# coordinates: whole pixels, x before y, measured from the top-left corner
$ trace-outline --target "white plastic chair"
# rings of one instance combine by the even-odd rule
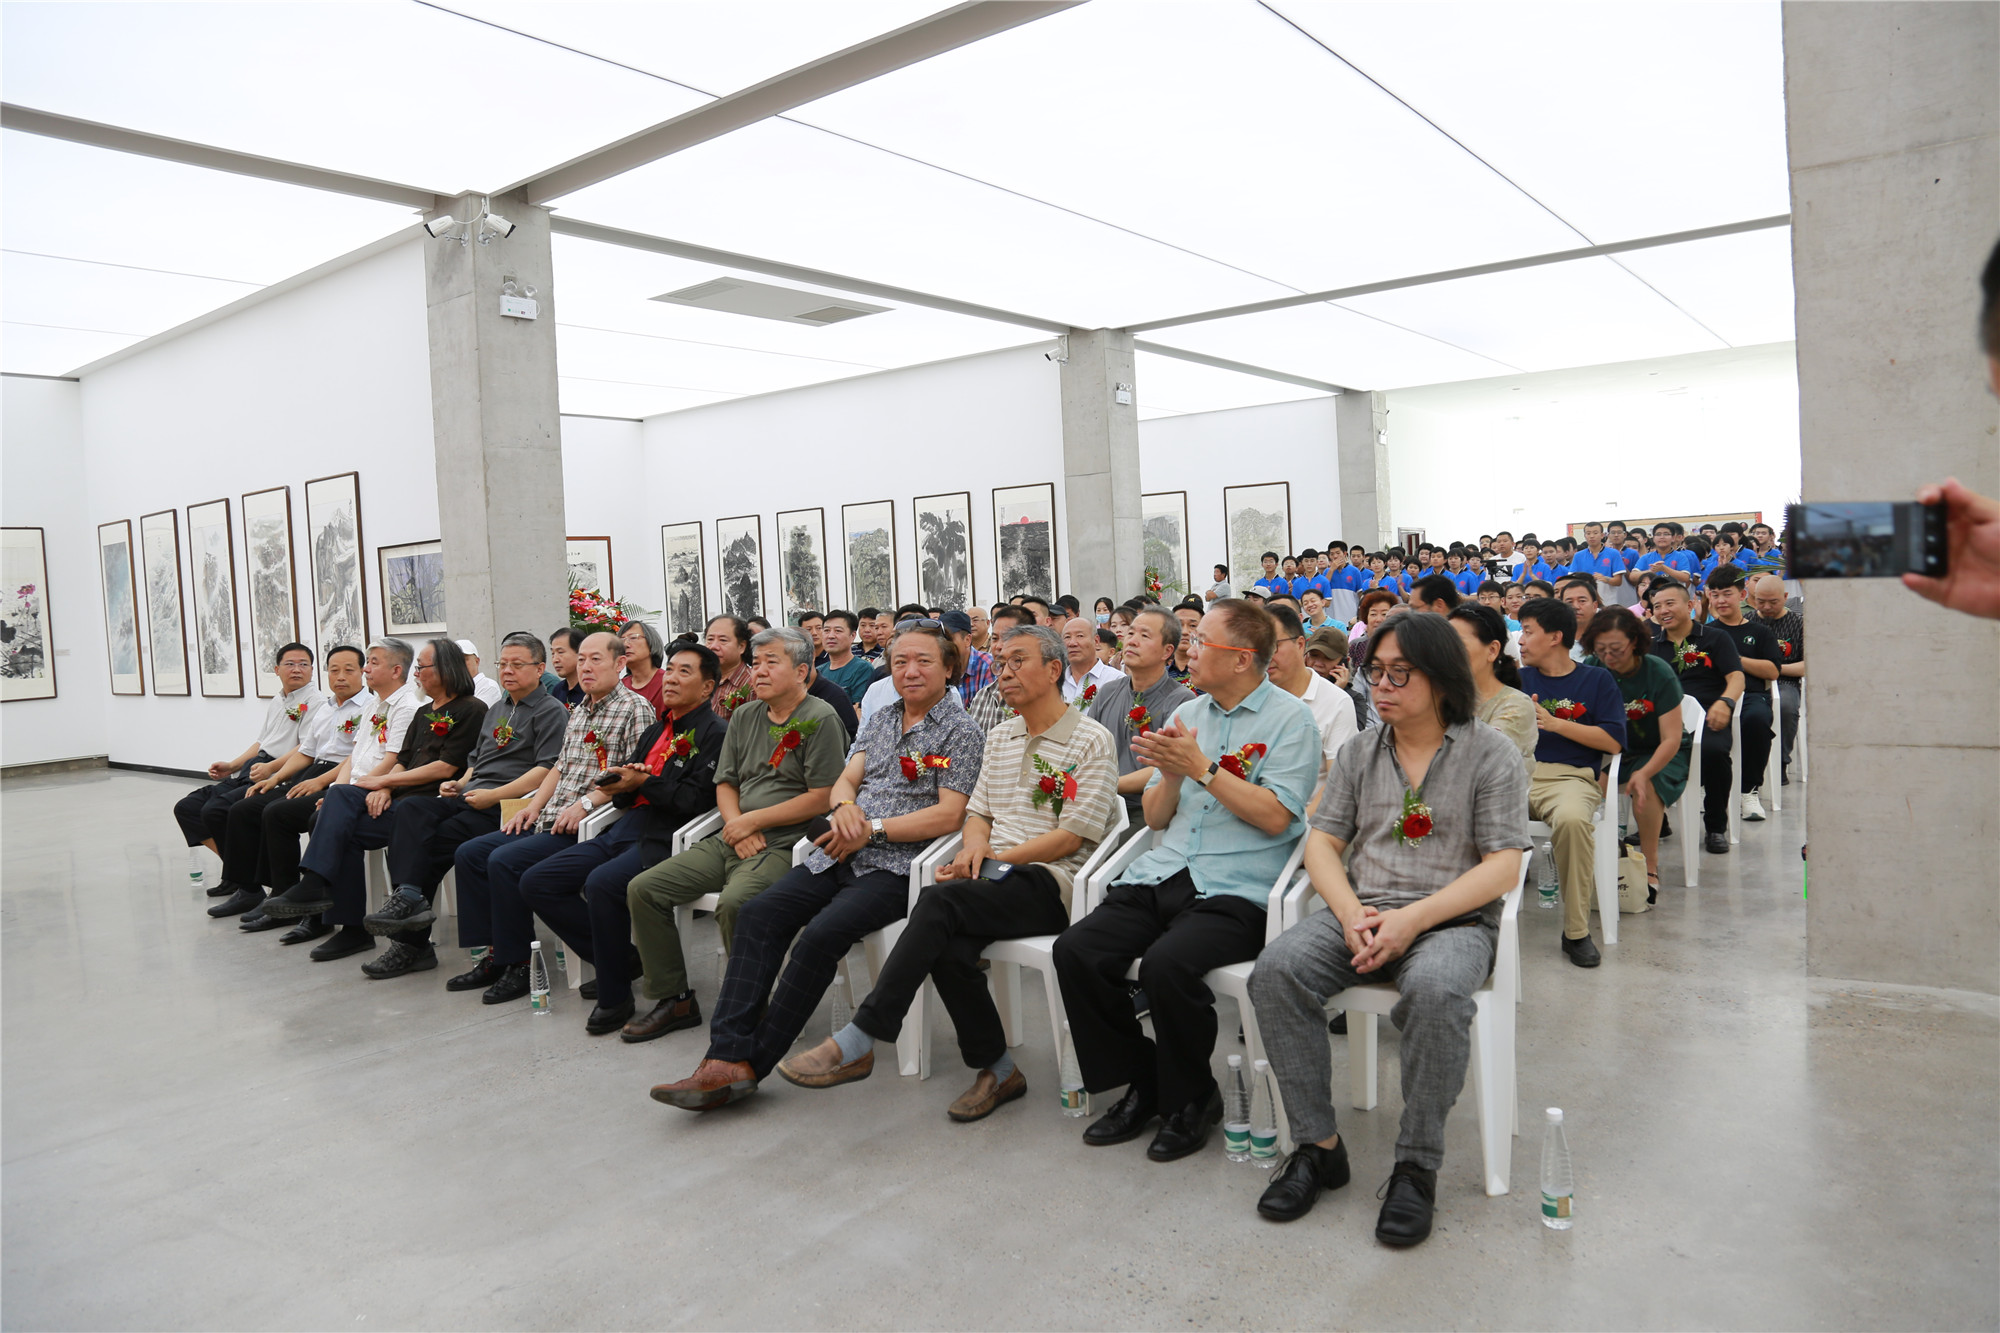
[[[1690,762],[1687,780],[1680,798],[1664,813],[1680,819],[1685,887],[1697,888],[1699,880],[1698,865],[1703,824],[1699,814],[1701,795],[1702,742],[1706,727],[1706,712],[1696,699],[1684,695],[1681,706],[1683,732],[1690,738]],[[1691,795],[1694,799],[1696,813],[1691,821],[1686,813]]]
[[[1530,858],[1524,852],[1515,887],[1504,896],[1493,972],[1474,995],[1471,1068],[1479,1117],[1486,1194],[1494,1197],[1510,1191],[1512,1140],[1520,1132],[1516,1056],[1516,1008],[1522,996],[1518,920]],[[1350,1098],[1356,1110],[1373,1110],[1378,1100],[1378,1017],[1390,1014],[1400,997],[1395,987],[1386,983],[1353,987],[1329,999],[1328,1008],[1346,1011]],[[1287,928],[1325,907],[1307,875],[1302,874],[1284,897],[1282,912]],[[1288,1121],[1279,1116],[1283,1151],[1292,1151]]]
[[[1618,858],[1620,854],[1619,822],[1617,818],[1620,768],[1622,755],[1611,755],[1606,773],[1600,779],[1606,793],[1593,817],[1595,897],[1606,944],[1617,944],[1619,905]],[[1531,841],[1552,838],[1552,828],[1544,822],[1531,820],[1528,827]]]
[[[1766,793],[1772,812],[1783,812],[1782,785],[1783,766],[1782,697],[1779,680],[1771,680],[1768,684],[1772,716],[1773,737],[1765,771],[1761,780],[1761,790]]]
[[[368,850],[364,855],[365,911],[371,912],[386,902],[395,887],[389,881],[385,847]],[[445,916],[457,917],[455,894],[455,870],[446,870],[433,899],[433,907],[440,921]]]
[[[1729,795],[1727,824],[1729,840],[1732,846],[1741,842],[1741,792],[1743,773],[1741,721],[1741,700],[1731,711],[1730,735],[1731,773],[1731,788]]]

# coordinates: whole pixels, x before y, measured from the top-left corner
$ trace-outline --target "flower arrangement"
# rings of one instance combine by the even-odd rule
[[[1541,707],[1559,719],[1573,721],[1581,719],[1589,711],[1584,703],[1564,698],[1540,703]]]
[[[1165,581],[1157,569],[1149,566],[1144,570],[1144,586],[1142,591],[1158,598],[1163,598],[1169,593],[1178,593],[1182,590],[1179,584]]]
[[[569,627],[580,634],[601,631],[616,633],[620,625],[626,622],[656,615],[660,612],[646,610],[631,602],[609,598],[597,590],[585,588],[572,577],[569,586]]]

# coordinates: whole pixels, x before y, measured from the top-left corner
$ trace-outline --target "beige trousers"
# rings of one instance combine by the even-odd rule
[[[1589,914],[1595,892],[1595,832],[1593,819],[1603,798],[1598,778],[1585,768],[1537,761],[1533,766],[1529,796],[1529,818],[1549,824],[1563,903],[1565,938],[1576,939],[1589,935]]]

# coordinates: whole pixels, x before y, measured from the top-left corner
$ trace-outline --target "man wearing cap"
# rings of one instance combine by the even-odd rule
[[[479,652],[472,640],[461,639],[454,642],[465,658],[467,668],[473,681],[475,697],[491,709],[506,697],[506,691],[495,681],[481,674]]]
[[[1348,661],[1351,645],[1347,634],[1330,626],[1309,634],[1303,642],[1305,665],[1325,683],[1337,689],[1351,704],[1357,730],[1364,730],[1372,725],[1370,706],[1351,684],[1353,677]]]
[[[1149,606],[1137,612],[1125,633],[1124,659],[1127,672],[1102,687],[1088,711],[1090,718],[1106,728],[1113,736],[1119,776],[1116,789],[1126,804],[1130,828],[1143,827],[1142,795],[1156,770],[1134,755],[1131,744],[1133,738],[1164,726],[1181,704],[1196,696],[1167,671],[1181,642],[1180,619],[1159,607]]]

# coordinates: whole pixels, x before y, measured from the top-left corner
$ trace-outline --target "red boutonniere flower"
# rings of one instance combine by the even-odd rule
[[[1626,702],[1625,710],[1628,720],[1635,721],[1642,720],[1655,712],[1655,706],[1651,700],[1643,699]]]
[[[1674,662],[1677,672],[1683,672],[1696,666],[1713,666],[1713,661],[1709,654],[1699,650],[1691,639],[1676,645],[1674,651]]]
[[[492,735],[496,742],[496,748],[502,748],[513,739],[516,733],[511,725],[511,719],[503,717],[493,729]]]
[[[428,723],[433,734],[439,736],[445,736],[456,724],[456,719],[450,715],[433,712],[426,712],[423,719]]]
[[[1032,792],[1032,803],[1037,809],[1048,805],[1059,820],[1064,804],[1076,796],[1078,788],[1074,775],[1075,765],[1060,769],[1053,767],[1040,754],[1033,756],[1034,770],[1039,774]]]
[[[1541,703],[1541,706],[1559,719],[1575,721],[1586,715],[1587,707],[1582,703],[1565,698]]]
[[[340,724],[338,728],[342,735],[351,738],[357,730],[360,721],[359,714],[350,717]]]
[[[302,702],[297,705],[284,711],[288,721],[297,722],[303,718],[308,710],[308,703]]]
[[[752,697],[753,691],[750,686],[745,685],[737,687],[724,696],[715,708],[719,716],[726,720],[732,715],[735,709]]]
[[[776,747],[769,761],[770,767],[778,767],[786,755],[800,747],[806,739],[815,733],[820,723],[817,719],[769,725],[769,733]]]
[[[594,748],[599,766],[601,772],[608,768],[608,744],[600,739],[594,729],[587,729],[583,739],[585,744]]]
[[[1128,728],[1143,736],[1151,730],[1152,720],[1150,713],[1144,704],[1140,703],[1129,710],[1126,717]]]
[[[690,759],[700,752],[693,741],[693,728],[675,734],[671,743],[661,749],[656,759],[647,767],[656,776],[660,775],[669,759],[678,760]]]
[[[1234,752],[1223,755],[1218,761],[1219,767],[1239,778],[1247,779],[1252,768],[1267,752],[1267,747],[1262,743],[1252,742],[1241,747]]]
[[[1433,813],[1422,800],[1420,791],[1405,790],[1402,809],[1395,832],[1398,841],[1406,846],[1415,847],[1434,831]]]
[[[1090,682],[1071,703],[1082,712],[1089,708],[1098,690],[1098,686],[1095,682]]]
[[[386,713],[377,713],[370,716],[369,723],[370,727],[377,742],[385,742],[388,719]]]
[[[1781,655],[1788,660],[1793,656],[1795,650],[1792,641],[1786,640],[1778,640],[1781,651]]]
[[[949,756],[934,754],[925,754],[912,750],[899,757],[899,763],[904,777],[910,781],[916,781],[924,769],[941,770],[948,770],[951,762]]]

